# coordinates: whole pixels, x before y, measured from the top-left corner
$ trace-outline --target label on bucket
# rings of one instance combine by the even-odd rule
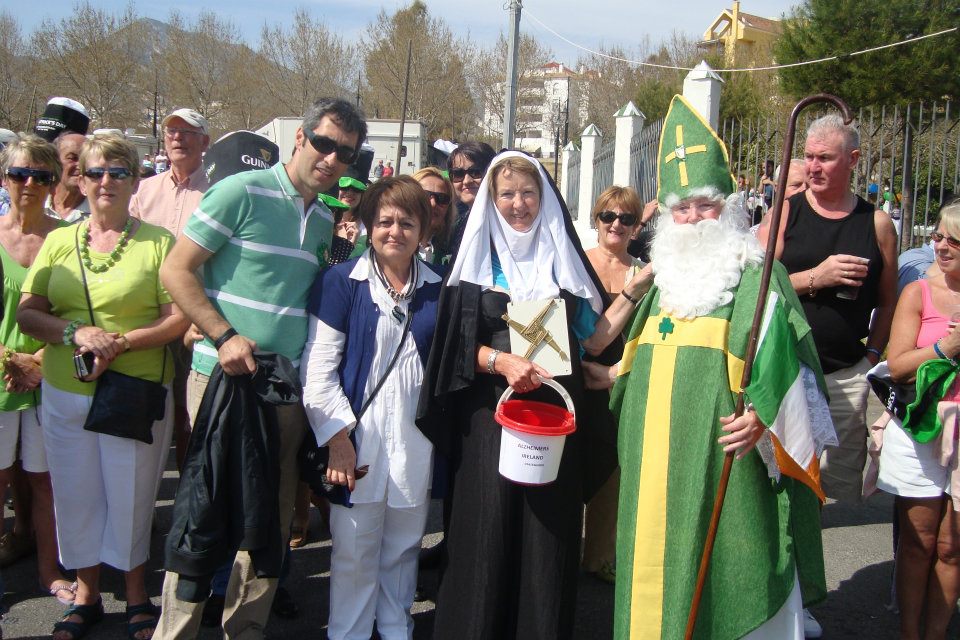
[[[501,431],[501,441],[499,471],[502,476],[514,482],[530,485],[540,485],[553,482],[557,476],[566,436],[537,436],[504,427]]]

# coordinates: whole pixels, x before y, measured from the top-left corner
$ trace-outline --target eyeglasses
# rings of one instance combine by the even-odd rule
[[[935,231],[930,233],[930,237],[936,242],[940,242],[946,240],[948,246],[954,249],[960,249],[960,239],[955,238],[946,235]]]
[[[168,127],[164,129],[164,133],[167,137],[172,138],[179,134],[184,137],[195,135],[203,135],[203,132],[191,129],[175,128]]]
[[[597,217],[600,221],[606,224],[612,224],[615,220],[619,219],[622,225],[627,226],[633,226],[637,224],[639,220],[639,216],[637,214],[629,213],[621,213],[619,214],[612,211],[603,211],[597,214]]]
[[[473,166],[468,168],[452,168],[448,171],[451,182],[458,183],[463,181],[466,175],[468,175],[475,180],[481,180],[485,174],[485,170],[477,166]]]
[[[6,176],[13,181],[24,185],[31,177],[37,185],[44,186],[50,186],[55,180],[53,172],[48,170],[34,169],[26,167],[10,167],[6,172]]]
[[[428,197],[434,199],[438,205],[448,205],[451,200],[449,193],[437,192],[426,190],[424,190]]]
[[[348,186],[346,187],[339,187],[339,191],[344,192],[346,192],[358,194],[362,194],[364,192],[359,189],[358,189],[354,187]]]
[[[357,159],[359,152],[355,147],[344,145],[339,145],[336,141],[329,137],[317,134],[311,131],[304,131],[305,135],[315,150],[322,155],[328,155],[336,150],[336,159],[343,164],[351,164]]]
[[[109,175],[112,180],[123,180],[133,176],[133,172],[126,168],[122,167],[111,167],[107,168],[101,167],[95,167],[84,170],[85,177],[95,181],[101,181],[104,175]]]

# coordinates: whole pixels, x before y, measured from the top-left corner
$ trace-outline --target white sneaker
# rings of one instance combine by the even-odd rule
[[[806,639],[817,639],[822,637],[823,633],[822,627],[808,609],[803,609],[803,617],[804,635]]]

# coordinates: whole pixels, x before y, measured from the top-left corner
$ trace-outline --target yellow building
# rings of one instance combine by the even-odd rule
[[[740,0],[734,0],[732,8],[726,9],[712,21],[711,25],[705,32],[699,45],[701,49],[722,54],[727,66],[738,64],[748,64],[754,62],[769,61],[771,45],[781,32],[780,19],[762,17],[740,11]]]

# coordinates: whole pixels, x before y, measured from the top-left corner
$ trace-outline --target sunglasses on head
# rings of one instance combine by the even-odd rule
[[[627,226],[635,226],[639,220],[639,216],[637,214],[629,213],[621,213],[619,214],[612,211],[602,211],[596,216],[600,221],[606,224],[612,224],[615,220],[619,219],[622,225]]]
[[[451,199],[448,193],[430,191],[428,190],[424,190],[428,197],[434,199],[438,205],[446,205],[450,203]]]
[[[29,178],[33,178],[35,183],[42,186],[50,186],[54,181],[54,173],[48,170],[35,169],[24,167],[10,167],[6,172],[6,176],[13,181],[22,184],[26,183]]]
[[[323,155],[328,155],[335,151],[337,160],[344,164],[351,164],[357,159],[359,151],[353,147],[344,145],[340,145],[334,140],[326,136],[320,135],[310,131],[304,131],[305,135],[313,148],[319,153]]]
[[[930,234],[930,237],[936,242],[940,242],[945,240],[950,247],[954,249],[960,249],[960,240],[936,231],[935,231]]]
[[[464,169],[465,168],[452,168],[448,170],[449,176],[452,182],[462,182],[467,174],[474,180],[481,180],[485,174],[485,170],[473,165],[472,167]]]
[[[100,167],[87,168],[84,172],[84,176],[95,181],[101,181],[104,175],[109,175],[112,180],[123,180],[133,176],[133,172],[126,168],[122,167],[110,167],[108,168]]]

